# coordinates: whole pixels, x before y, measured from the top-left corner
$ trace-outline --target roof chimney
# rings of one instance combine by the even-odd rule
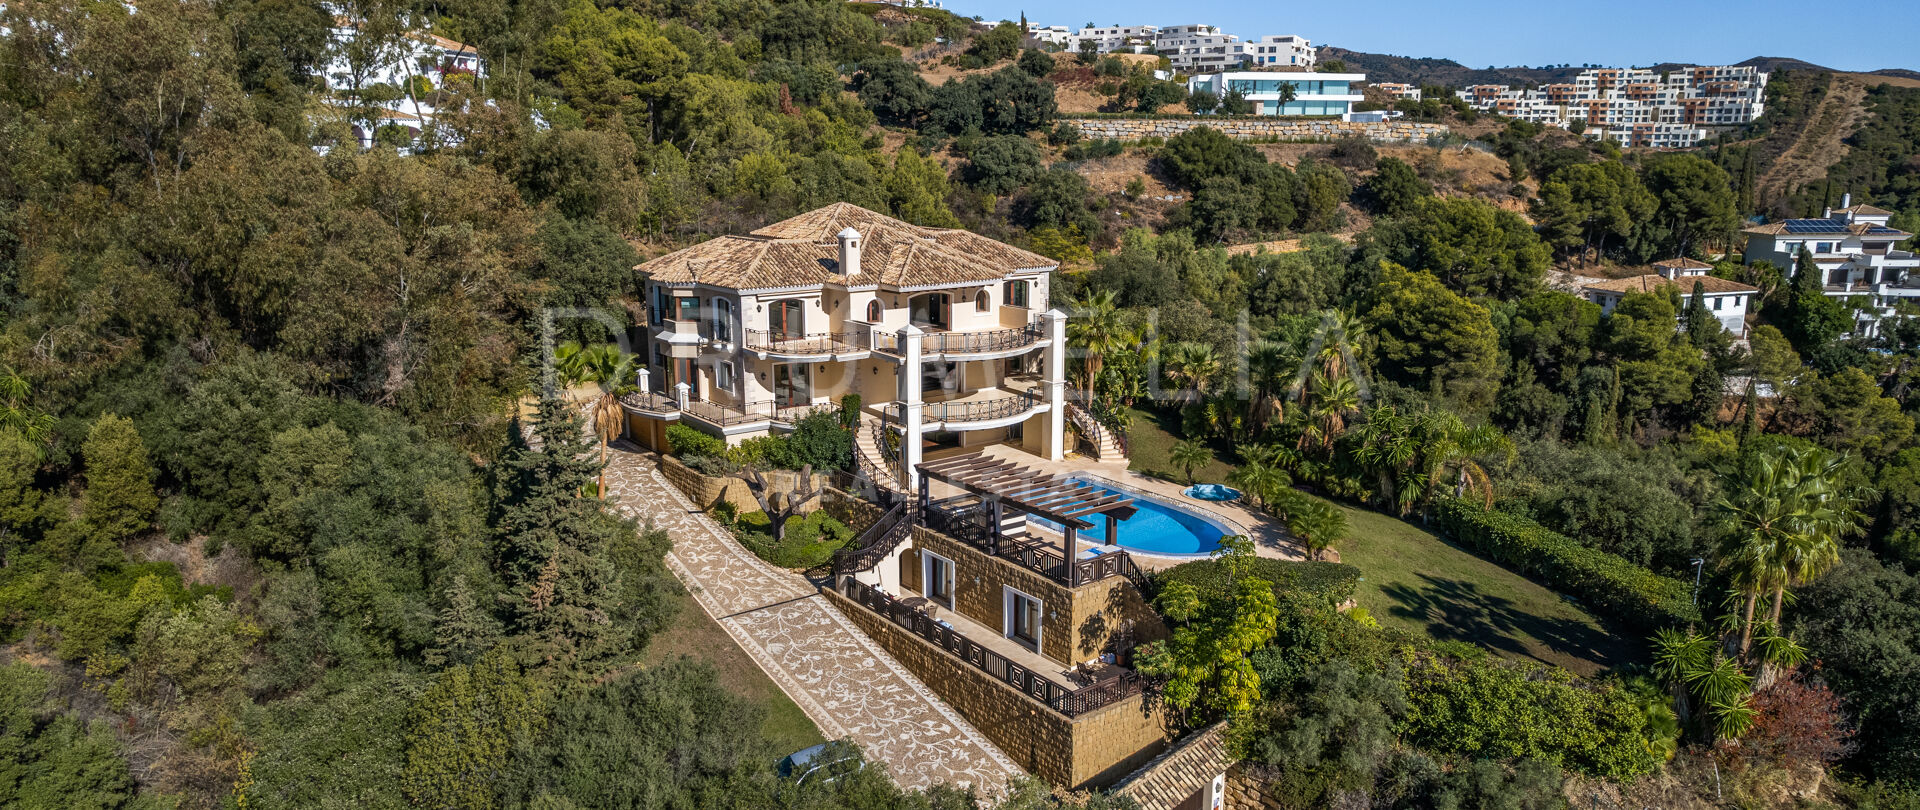
[[[1851,208],[1851,197],[1850,192],[1846,193],[1843,193],[1842,206],[1843,209]]]
[[[839,267],[842,275],[849,277],[859,275],[861,271],[861,233],[849,226],[842,229],[837,235],[839,242]]]

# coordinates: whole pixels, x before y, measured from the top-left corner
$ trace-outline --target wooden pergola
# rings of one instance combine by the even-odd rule
[[[1094,528],[1089,518],[1100,515],[1106,522],[1106,546],[1117,542],[1118,521],[1129,518],[1137,511],[1132,499],[1062,475],[1042,473],[1011,461],[997,460],[977,453],[917,464],[919,502],[923,512],[930,506],[930,480],[937,480],[979,497],[988,508],[990,522],[989,553],[998,553],[1002,518],[1007,509],[1045,519],[1063,527],[1065,564],[1070,585],[1076,585],[1078,532]]]

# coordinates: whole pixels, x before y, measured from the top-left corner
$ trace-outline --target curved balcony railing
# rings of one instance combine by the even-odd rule
[[[626,409],[638,412],[661,415],[678,411],[678,403],[671,397],[652,392],[634,392],[619,396],[619,401]]]
[[[1012,395],[984,400],[937,402],[924,404],[922,412],[922,422],[964,423],[988,421],[1012,417],[1032,410],[1043,401],[1031,391],[1023,391]]]
[[[1011,351],[1033,345],[1046,337],[1043,323],[1033,323],[1022,327],[972,332],[927,332],[922,339],[922,354],[967,354]],[[898,333],[874,331],[871,342],[873,350],[897,356],[905,354]]]
[[[827,355],[866,350],[866,335],[860,332],[791,333],[749,329],[745,331],[745,345],[749,350],[772,353],[795,355]]]

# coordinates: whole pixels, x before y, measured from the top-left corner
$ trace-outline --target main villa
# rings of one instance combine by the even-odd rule
[[[886,455],[886,483],[911,489],[910,475],[925,451],[1013,443],[1042,458],[1059,461],[1066,452],[1065,314],[1051,308],[1049,276],[1057,261],[962,230],[916,226],[848,203],[838,203],[740,235],[723,236],[640,264],[648,307],[648,365],[642,394],[629,398],[630,428],[641,444],[660,450],[666,424],[679,419],[733,442],[784,430],[813,409],[838,407],[858,397],[859,448],[868,455]]]

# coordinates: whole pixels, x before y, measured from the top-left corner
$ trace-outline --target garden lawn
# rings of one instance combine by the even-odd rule
[[[719,683],[729,692],[760,706],[765,712],[762,731],[782,756],[825,741],[818,729],[804,713],[738,645],[736,641],[702,609],[683,589],[678,596],[678,613],[672,626],[653,638],[643,655],[642,666],[651,666],[683,656],[707,663],[715,670]]]
[[[1342,561],[1359,567],[1363,576],[1355,600],[1384,625],[1424,632],[1435,639],[1474,643],[1506,657],[1555,664],[1585,677],[1636,659],[1638,645],[1624,639],[1572,601],[1507,569],[1446,542],[1411,523],[1372,511],[1337,504],[1348,517],[1350,536],[1337,546]],[[1152,411],[1133,410],[1130,434],[1133,470],[1181,482],[1183,473],[1170,460],[1171,447],[1179,441],[1175,419]],[[1220,459],[1194,471],[1196,480],[1224,483],[1234,468]]]

